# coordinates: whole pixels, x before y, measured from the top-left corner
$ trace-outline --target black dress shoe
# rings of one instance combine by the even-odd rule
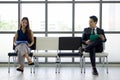
[[[22,72],[25,70],[18,68],[15,70]]]
[[[33,61],[32,63],[28,63],[28,65],[34,65]]]
[[[93,70],[92,74],[94,75],[98,75],[98,72],[96,68],[93,68]]]

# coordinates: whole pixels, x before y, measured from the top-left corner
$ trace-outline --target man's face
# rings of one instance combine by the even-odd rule
[[[91,28],[95,28],[97,23],[98,22],[94,22],[93,19],[90,19],[89,21],[89,25]]]

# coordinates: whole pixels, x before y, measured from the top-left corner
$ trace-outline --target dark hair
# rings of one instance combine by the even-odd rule
[[[95,16],[90,16],[90,20],[91,19],[95,22],[99,21],[97,20],[99,19]]]
[[[31,31],[29,23],[29,21],[28,17],[23,17],[21,21],[26,20],[27,21],[26,32],[28,36],[28,38],[31,42],[32,38],[31,35]],[[22,27],[22,23],[20,26],[20,30]]]
[[[29,21],[27,17],[23,17],[21,21],[26,20],[27,20],[27,25],[26,30],[30,29],[29,22]],[[20,26],[20,30],[22,27],[22,23]]]

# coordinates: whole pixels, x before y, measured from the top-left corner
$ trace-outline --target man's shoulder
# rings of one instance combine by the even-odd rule
[[[91,30],[91,28],[90,27],[86,27],[86,28],[83,29],[85,30]]]
[[[103,29],[97,27],[97,30],[103,31]]]

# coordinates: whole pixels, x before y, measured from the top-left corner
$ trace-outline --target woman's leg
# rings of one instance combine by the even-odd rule
[[[25,44],[21,44],[16,47],[16,51],[18,52],[18,62],[23,69],[24,67],[24,62],[26,57],[27,60],[29,65],[33,65],[35,63],[32,63],[32,61],[30,57],[29,58],[29,54],[30,50],[28,49],[29,47]]]
[[[24,55],[28,62],[28,64],[29,64],[33,63],[31,59],[28,54],[29,53],[25,53],[25,55]]]
[[[18,68],[15,70],[23,72],[24,68],[24,63],[25,57],[23,55],[22,56],[20,52],[18,52],[18,63],[20,64]]]

